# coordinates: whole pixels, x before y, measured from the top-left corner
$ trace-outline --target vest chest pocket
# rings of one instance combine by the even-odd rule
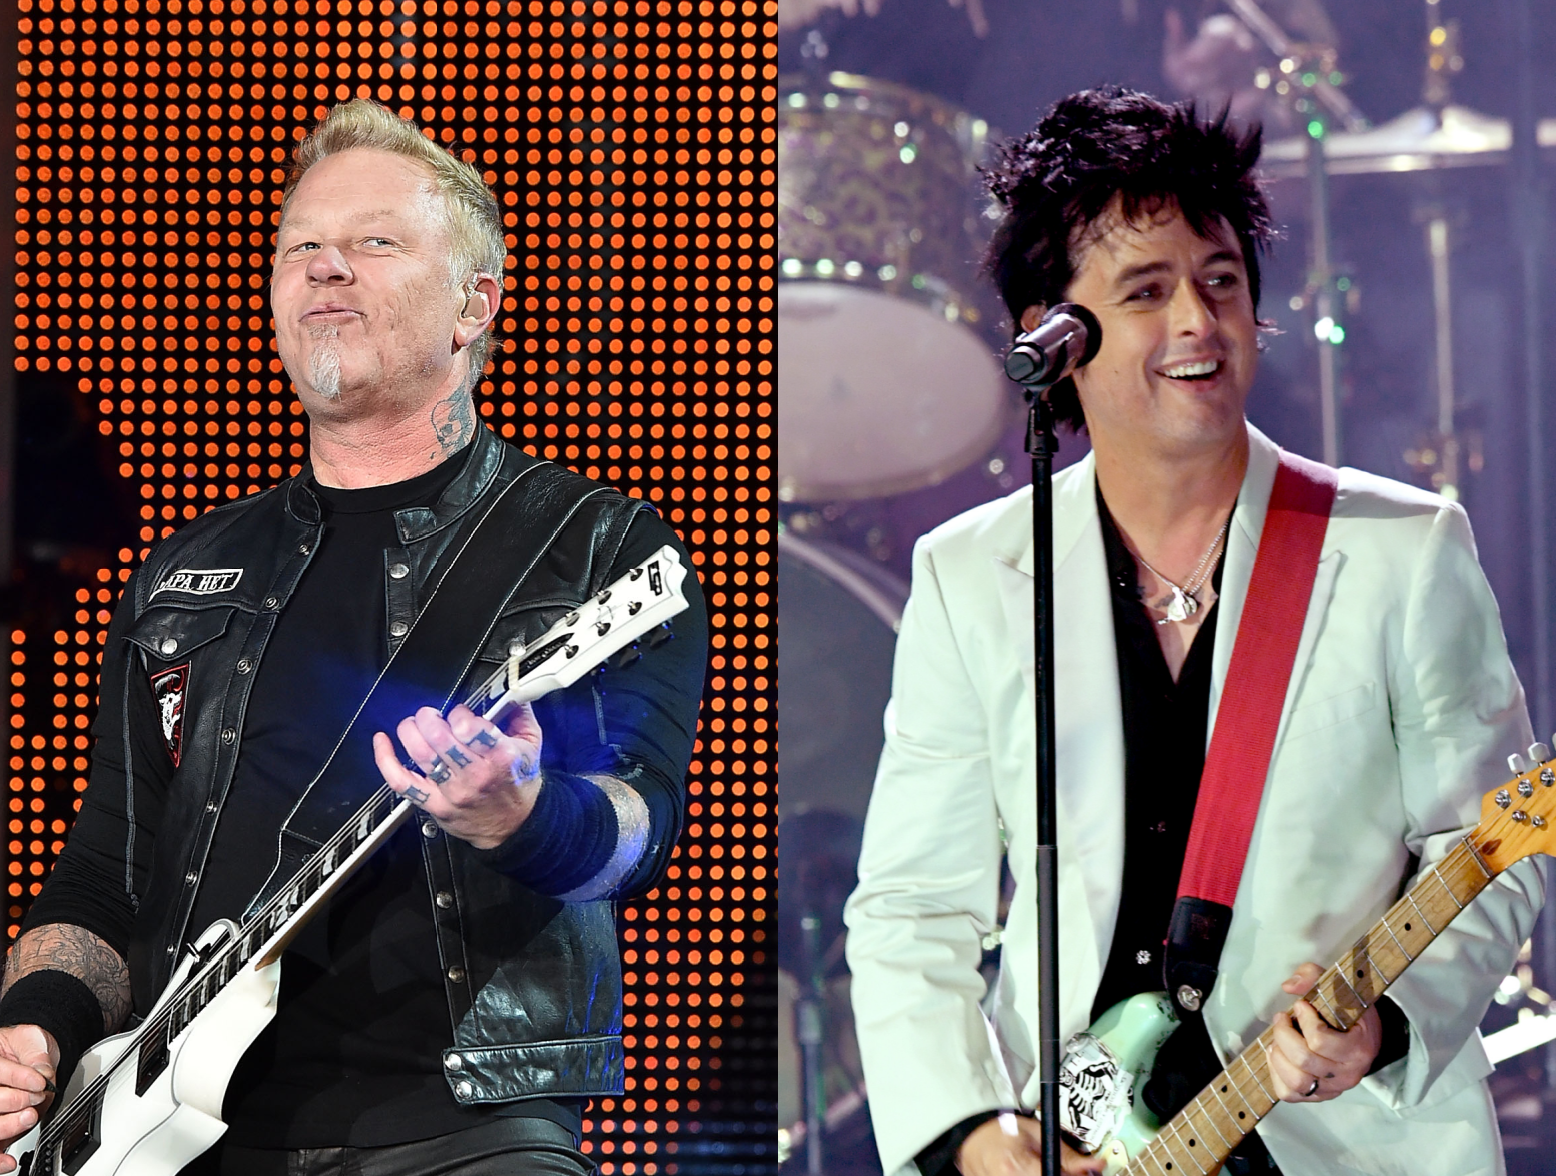
[[[144,667],[158,712],[163,740],[174,768],[180,766],[184,744],[184,720],[188,709],[191,657],[194,651],[215,641],[226,632],[235,609],[231,606],[196,610],[164,608],[150,610],[139,618],[131,628],[127,639],[142,651]]]
[[[229,606],[199,609],[156,608],[149,610],[136,621],[127,635],[129,641],[140,649],[146,656],[148,664],[185,662],[193,651],[223,636],[228,628],[235,609]]]

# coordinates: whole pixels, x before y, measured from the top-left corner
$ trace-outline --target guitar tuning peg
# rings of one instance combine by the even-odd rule
[[[1515,753],[1508,756],[1507,763],[1510,771],[1515,774],[1522,774],[1530,770],[1531,766],[1527,763],[1522,755]]]
[[[1542,764],[1551,759],[1551,749],[1547,744],[1538,742],[1531,745],[1527,751],[1528,756],[1538,765]]]

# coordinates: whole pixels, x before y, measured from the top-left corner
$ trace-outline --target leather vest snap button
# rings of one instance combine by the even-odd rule
[[[435,838],[438,833],[438,827],[433,821],[427,821],[422,824],[422,832],[425,837],[429,839]]]
[[[222,730],[220,737],[223,744],[230,745],[234,743],[236,738],[236,731],[232,728],[226,728]]]
[[[162,640],[159,646],[159,650],[164,656],[169,657],[176,653],[179,647],[176,639],[170,637]]]
[[[447,1069],[454,1071],[462,1069],[464,1063],[462,1057],[456,1053],[451,1053],[445,1056],[444,1063]]]
[[[267,596],[263,602],[263,607],[268,610],[272,610],[278,607],[279,603],[279,599],[275,596]]]
[[[397,621],[390,624],[389,628],[389,632],[392,637],[401,638],[405,636],[409,631],[409,627],[405,622]]]
[[[300,544],[298,550],[300,555],[308,555],[311,550],[311,545],[305,542],[305,543]]]
[[[463,1098],[468,1098],[472,1096],[474,1092],[474,1087],[469,1081],[461,1081],[456,1085],[456,1090],[459,1096]]]
[[[409,567],[403,563],[396,563],[389,566],[388,573],[392,579],[399,580],[405,578],[409,573]]]
[[[453,904],[453,897],[451,893],[446,891],[439,891],[435,897],[435,903],[438,908],[443,909],[449,909]]]
[[[250,659],[246,658],[240,658],[236,664],[236,669],[239,674],[248,674],[252,668],[252,663]]]
[[[464,980],[465,976],[465,970],[461,967],[456,965],[449,968],[447,972],[448,979],[452,982],[458,983]]]
[[[192,871],[187,873],[185,879],[186,885],[194,885],[198,879],[198,874]]]

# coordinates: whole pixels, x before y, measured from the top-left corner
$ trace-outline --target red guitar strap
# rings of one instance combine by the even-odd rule
[[[1259,808],[1338,482],[1335,470],[1283,451],[1277,471],[1203,771],[1168,941],[1165,964],[1168,989],[1182,1008],[1195,1012],[1213,981]]]

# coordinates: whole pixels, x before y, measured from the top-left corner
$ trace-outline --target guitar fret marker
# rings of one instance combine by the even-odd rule
[[[1421,920],[1427,927],[1434,937],[1437,933],[1437,929],[1425,915],[1416,901],[1413,892],[1406,895],[1412,906],[1416,911]],[[1412,927],[1407,922],[1405,930],[1409,931]]]
[[[1337,969],[1332,972],[1338,979],[1346,985],[1359,1004],[1362,1011],[1366,1010],[1370,1007],[1369,1003],[1365,1000],[1350,982],[1345,975],[1343,970]]]
[[[1398,949],[1406,958],[1407,962],[1413,962],[1414,957],[1397,937],[1388,923],[1387,916],[1385,916],[1381,924]]]

